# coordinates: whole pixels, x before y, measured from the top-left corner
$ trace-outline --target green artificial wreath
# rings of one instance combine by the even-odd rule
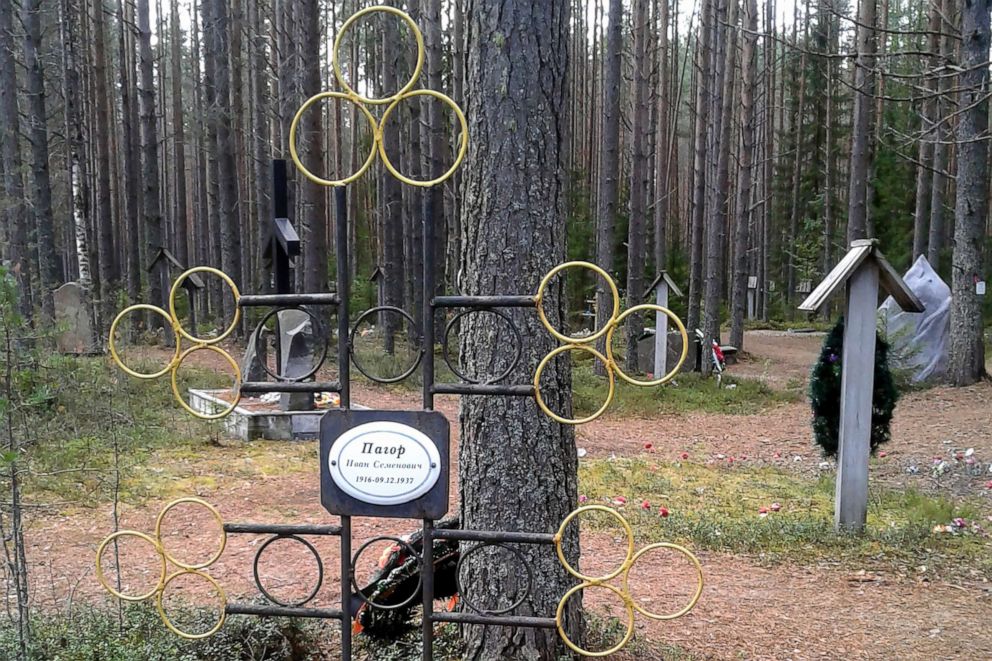
[[[841,381],[844,320],[840,318],[825,340],[818,360],[811,373],[809,391],[810,402],[813,414],[813,429],[815,442],[820,446],[824,456],[835,457],[838,452],[838,443],[841,401]],[[880,445],[891,439],[891,421],[899,394],[888,364],[888,345],[880,336],[876,336],[873,400],[870,445],[873,456]]]

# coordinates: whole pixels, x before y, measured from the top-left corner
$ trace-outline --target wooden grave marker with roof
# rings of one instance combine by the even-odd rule
[[[852,241],[850,250],[824,279],[799,306],[800,311],[814,313],[821,309],[828,299],[843,287],[846,299],[844,309],[845,319],[843,341],[838,463],[835,497],[835,528],[860,531],[865,527],[867,513],[869,456],[874,383],[875,340],[877,329],[877,310],[880,284],[905,312],[924,312],[924,306],[889,263],[879,249],[877,239]]]

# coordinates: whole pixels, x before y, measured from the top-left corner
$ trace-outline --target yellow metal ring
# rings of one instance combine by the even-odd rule
[[[238,406],[241,398],[240,388],[241,378],[241,372],[238,364],[230,354],[217,346],[201,344],[185,350],[172,370],[171,379],[173,393],[175,398],[185,410],[195,417],[205,420],[216,420],[226,417]],[[235,375],[234,381],[236,392],[233,400],[228,407],[218,413],[212,414],[205,414],[195,410],[186,402],[179,391],[178,382],[178,373],[181,365],[188,356],[200,350],[210,350],[224,357],[232,367]]]
[[[181,349],[180,344],[180,335],[174,319],[164,310],[156,306],[145,304],[137,304],[126,308],[115,317],[110,328],[109,337],[109,349],[113,360],[125,373],[140,379],[154,379],[164,375],[175,365],[179,357]],[[148,374],[138,372],[125,365],[117,350],[115,340],[115,333],[120,322],[127,314],[142,310],[146,310],[162,316],[167,322],[175,336],[175,351],[173,357],[163,369],[157,372]]]
[[[620,650],[626,646],[634,634],[634,606],[629,597],[612,585],[587,581],[576,586],[567,591],[558,604],[555,617],[555,621],[558,633],[562,640],[570,649],[579,654],[590,657],[603,657],[608,656]],[[577,592],[590,587],[601,587],[610,590],[622,600],[627,616],[626,632],[622,640],[611,648],[601,651],[592,651],[579,647],[569,639],[562,625],[564,606],[568,599]]]
[[[671,620],[676,619],[684,615],[694,608],[702,593],[704,584],[702,567],[697,557],[687,549],[679,545],[670,543],[654,543],[639,550],[633,558],[628,569],[624,574],[622,580],[622,588],[624,593],[630,595],[629,586],[629,571],[641,557],[652,550],[662,548],[671,549],[685,555],[694,565],[697,575],[697,588],[686,606],[674,613],[662,615],[651,612],[637,604],[635,600],[631,599],[634,608],[643,615],[654,620]]]
[[[642,304],[628,309],[618,316],[609,329],[606,342],[607,355],[617,375],[625,381],[635,386],[642,386],[646,387],[662,385],[668,382],[677,375],[687,357],[689,344],[687,332],[680,318],[669,309],[653,304]],[[645,311],[661,312],[670,318],[675,324],[679,331],[682,341],[682,351],[675,367],[662,377],[652,380],[637,380],[624,373],[615,360],[612,349],[613,336],[616,329],[620,327],[625,319],[632,314]]]
[[[185,271],[176,279],[171,288],[169,299],[169,312],[176,328],[181,335],[192,342],[205,345],[210,345],[218,343],[230,335],[236,328],[240,318],[240,308],[237,304],[240,298],[240,293],[235,283],[230,276],[218,269],[207,266],[198,266]],[[199,338],[187,332],[180,324],[176,310],[176,297],[183,281],[193,273],[206,273],[218,276],[225,282],[232,291],[235,301],[235,314],[230,326],[219,336],[211,339]],[[181,363],[182,355],[179,360]]]
[[[451,177],[461,164],[467,152],[468,144],[468,127],[466,118],[460,107],[450,98],[442,93],[427,89],[418,89],[401,94],[388,106],[383,115],[379,126],[380,136],[378,143],[379,154],[386,169],[397,179],[409,185],[423,187],[430,187],[443,182]],[[417,96],[428,96],[439,100],[451,108],[454,112],[461,128],[460,146],[453,164],[443,175],[431,180],[420,180],[409,178],[398,171],[391,162],[385,150],[384,141],[380,137],[390,116],[401,102]]]
[[[344,186],[360,178],[371,167],[376,155],[376,145],[373,144],[368,156],[358,171],[345,178],[336,180],[322,178],[315,175],[305,167],[299,156],[296,144],[296,132],[303,113],[315,103],[326,98],[332,98],[346,100],[353,103],[363,114],[370,125],[374,143],[379,142],[380,134],[378,123],[366,106],[361,103],[356,102],[354,98],[344,93],[330,91],[317,94],[308,99],[297,111],[290,125],[289,138],[289,147],[292,160],[300,172],[311,181],[319,185],[328,186]]]
[[[549,417],[563,424],[576,425],[588,423],[600,417],[608,408],[614,399],[616,386],[613,368],[607,358],[594,348],[590,346],[581,344],[566,344],[556,348],[544,357],[537,367],[534,377],[534,395],[539,408]],[[606,370],[609,381],[609,388],[607,397],[602,406],[592,414],[584,418],[574,419],[567,419],[555,413],[546,405],[541,394],[540,381],[543,371],[550,362],[558,355],[569,351],[583,351],[591,354],[606,365]]]
[[[97,549],[96,558],[96,573],[99,583],[111,594],[119,599],[129,602],[138,602],[146,600],[160,591],[165,583],[167,570],[166,559],[162,549],[155,539],[146,534],[137,531],[127,530],[122,530],[114,533],[103,540]],[[104,574],[102,562],[102,556],[107,546],[113,541],[122,537],[135,537],[151,544],[161,560],[160,575],[154,587],[146,593],[134,596],[126,595],[112,587]]]
[[[605,270],[594,264],[582,261],[571,261],[555,266],[542,280],[534,298],[540,320],[547,330],[559,341],[569,344],[583,344],[593,342],[607,333],[619,314],[620,300],[618,289],[613,279]],[[543,307],[543,299],[545,290],[552,278],[563,270],[576,267],[591,270],[607,281],[613,297],[613,309],[607,324],[602,328],[587,337],[576,338],[565,335],[552,327],[545,314]]]
[[[600,505],[587,505],[578,508],[569,514],[562,522],[554,538],[556,552],[561,563],[568,573],[581,580],[591,584],[599,584],[612,579],[628,570],[634,559],[634,536],[630,525],[625,518],[614,509]],[[588,511],[600,511],[608,513],[619,520],[627,536],[627,552],[624,560],[616,570],[600,577],[587,576],[574,569],[565,558],[562,547],[562,541],[567,525],[580,514]]]
[[[425,47],[423,35],[417,25],[407,13],[393,7],[380,5],[366,8],[352,15],[342,26],[335,39],[332,54],[332,66],[334,75],[338,83],[345,91],[349,97],[363,103],[378,105],[391,103],[415,86],[422,72],[425,56]],[[417,44],[417,62],[413,73],[410,79],[403,88],[391,96],[379,99],[369,98],[358,94],[347,82],[341,71],[339,54],[343,38],[350,27],[364,16],[377,12],[391,14],[398,17],[407,24],[414,36]]]
[[[211,565],[219,559],[226,547],[227,538],[222,517],[217,509],[209,503],[199,498],[193,497],[184,497],[171,502],[162,510],[157,518],[155,526],[155,539],[165,558],[180,568],[188,570],[197,570],[205,568]],[[205,562],[197,564],[187,564],[178,560],[167,551],[162,536],[162,524],[165,517],[175,506],[190,503],[202,506],[208,510],[216,521],[220,529],[220,544],[218,549],[210,559]]]
[[[184,569],[171,574],[164,582],[156,597],[156,607],[163,622],[170,631],[184,639],[195,640],[207,638],[215,634],[224,624],[226,616],[227,597],[222,587],[213,577],[199,570]],[[188,574],[195,575],[205,579],[210,583],[219,597],[220,605],[218,621],[212,628],[205,632],[196,634],[192,634],[184,631],[175,626],[166,614],[163,602],[165,590],[172,581],[180,576]]]

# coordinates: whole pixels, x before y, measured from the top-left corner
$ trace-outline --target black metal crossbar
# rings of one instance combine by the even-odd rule
[[[273,606],[269,605],[238,603],[227,603],[226,610],[227,615],[245,615],[262,616],[314,618],[343,620],[343,615],[341,609],[329,609]]]
[[[505,308],[519,308],[536,307],[534,296],[504,295],[497,296],[439,296],[432,299],[431,304],[434,308],[477,308],[482,309]]]
[[[292,382],[288,381],[266,382],[243,382],[240,387],[241,394],[284,393],[318,393],[327,392],[338,393],[342,388],[340,381],[320,382]]]
[[[534,385],[473,384],[469,383],[453,383],[451,384],[434,384],[431,389],[433,394],[456,395],[478,395],[499,396],[530,397],[534,396]]]
[[[341,532],[340,526],[335,525],[305,524],[273,524],[251,523],[225,523],[223,527],[225,532],[229,534],[265,534],[286,536],[291,535],[330,536],[338,536]]]
[[[309,305],[336,306],[340,304],[341,300],[337,293],[330,292],[326,293],[280,294],[248,295],[242,295],[237,303],[242,307],[295,307]]]

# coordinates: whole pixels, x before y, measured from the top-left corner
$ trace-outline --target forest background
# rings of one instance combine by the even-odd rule
[[[665,268],[688,293],[673,304],[688,323],[714,337],[729,324],[729,343],[742,347],[748,279],[756,285],[756,318],[791,321],[805,292],[830,270],[853,239],[872,237],[899,271],[924,254],[954,290],[951,381],[969,383],[984,374],[983,314],[990,305],[977,291],[988,275],[988,3],[953,0],[804,0],[777,6],[775,0],[576,0],[571,3],[564,172],[568,195],[568,256],[600,263],[614,274],[629,301],[638,301],[657,272]],[[18,283],[22,313],[39,324],[53,317],[52,291],[63,282],[77,280],[89,291],[102,337],[116,311],[128,302],[163,303],[169,281],[146,270],[163,247],[185,266],[209,264],[230,273],[243,292],[264,292],[271,284],[262,250],[265,224],[272,215],[271,158],[288,158],[289,123],[302,101],[321,90],[338,88],[332,76],[332,37],[364,1],[128,0],[25,0],[0,3],[0,251]],[[406,308],[418,319],[420,257],[419,193],[378,168],[352,186],[349,215],[356,310],[376,304],[375,268],[388,274],[383,303]],[[412,70],[415,51],[408,30],[398,21],[371,19],[358,26],[341,46],[342,69],[356,89],[381,95],[400,87]],[[402,172],[419,177],[451,162],[456,137],[452,115],[433,100],[404,102],[384,128],[385,147]],[[445,91],[463,105],[467,20],[460,0],[397,2],[425,31],[427,56],[422,86]],[[330,178],[356,170],[371,147],[371,134],[350,102],[327,102],[301,120],[300,149],[308,166]],[[328,191],[292,175],[290,212],[305,245],[294,271],[298,290],[325,290],[333,284],[333,216]],[[439,191],[440,288],[457,293],[463,255],[460,180],[456,176]],[[219,281],[210,283],[205,298],[206,319],[232,313]],[[585,286],[573,284],[568,307],[576,319],[607,307],[586,301]],[[641,332],[633,318],[628,338]]]

